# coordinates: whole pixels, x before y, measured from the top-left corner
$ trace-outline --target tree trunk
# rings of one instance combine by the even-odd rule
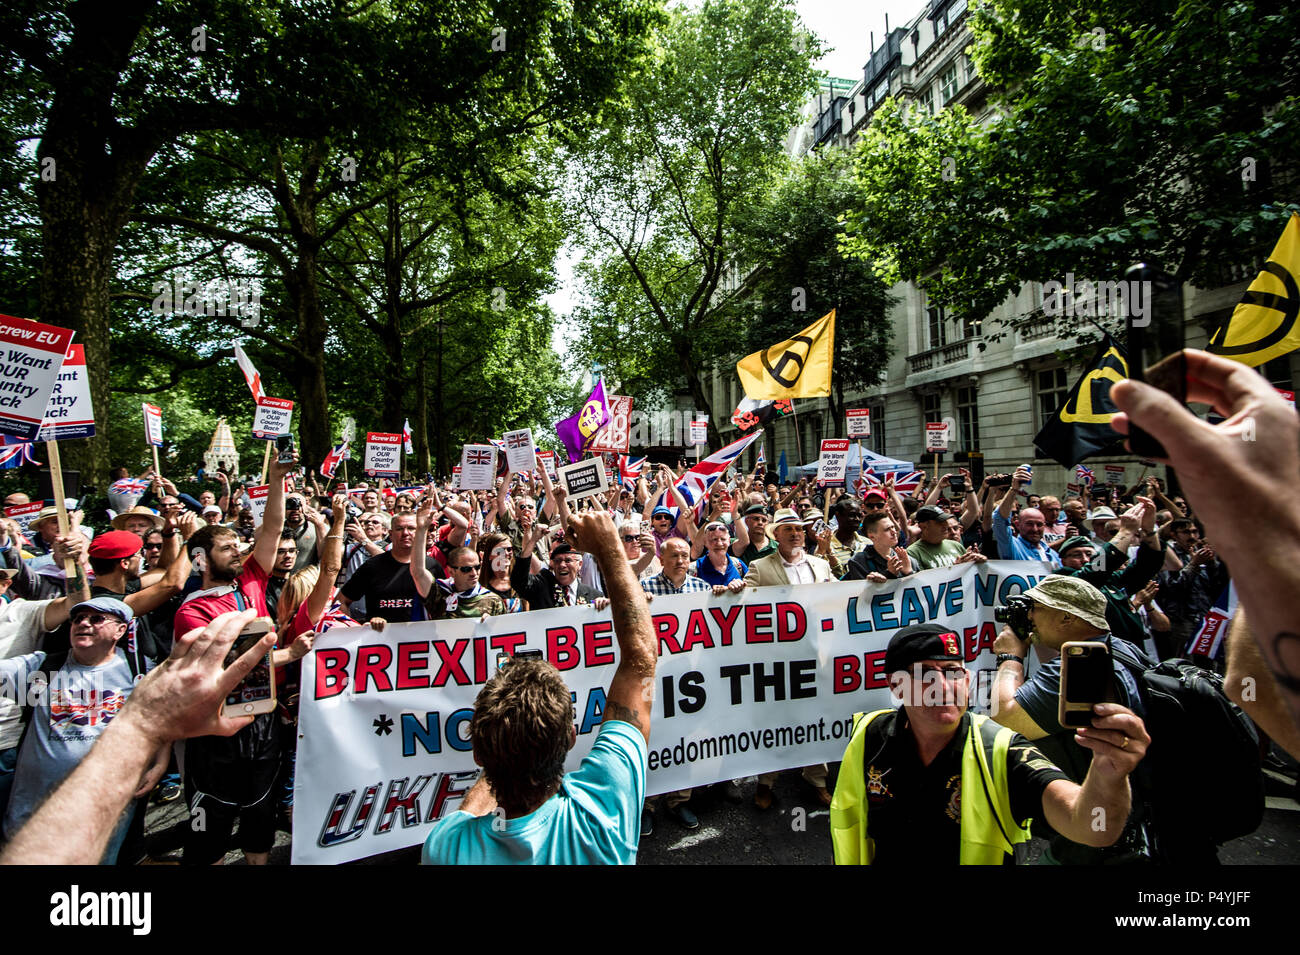
[[[676,349],[696,410],[708,415],[709,454],[722,447],[721,435],[713,413],[711,403],[706,396],[701,376],[691,356],[689,339],[678,339]],[[683,439],[689,442],[689,433]]]
[[[299,417],[300,463],[309,470],[318,467],[332,446],[332,439],[324,361],[324,348],[328,330],[320,299],[315,247],[299,243],[299,255],[290,289],[296,299],[295,306],[298,328],[295,344],[308,358],[304,359],[290,359],[282,368],[294,384],[297,394]]]
[[[79,469],[85,482],[105,486],[110,468],[109,432],[110,286],[118,237],[130,213],[136,186],[154,150],[154,144],[140,136],[125,142],[113,119],[112,100],[120,72],[128,61],[150,3],[126,0],[110,7],[81,3],[70,8],[72,41],[62,61],[69,66],[58,79],[44,134],[37,149],[39,176],[35,189],[42,221],[42,271],[39,320],[75,331],[75,340],[84,345],[91,398],[97,417],[95,438],[61,447],[63,463],[71,469]]]
[[[428,401],[427,349],[421,348],[417,359],[416,406],[414,429],[414,444],[419,472],[423,474],[431,471],[430,452],[428,438],[427,405]]]

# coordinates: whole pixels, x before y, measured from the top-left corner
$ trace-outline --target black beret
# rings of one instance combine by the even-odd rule
[[[887,647],[885,657],[885,672],[891,674],[901,670],[910,671],[914,664],[922,661],[951,659],[964,662],[960,638],[952,628],[934,623],[915,625],[899,629],[891,639]]]

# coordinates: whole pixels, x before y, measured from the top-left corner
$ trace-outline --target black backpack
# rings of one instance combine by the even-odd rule
[[[1113,655],[1133,674],[1139,686],[1146,714],[1145,725],[1152,741],[1143,762],[1151,787],[1143,794],[1150,810],[1150,823],[1161,861],[1213,861],[1214,846],[1254,832],[1263,820],[1264,786],[1258,735],[1251,719],[1223,692],[1223,677],[1186,659],[1170,659],[1155,664],[1132,656],[1126,649],[1112,643]]]

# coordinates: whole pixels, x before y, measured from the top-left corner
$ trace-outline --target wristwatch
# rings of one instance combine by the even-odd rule
[[[1021,664],[1023,667],[1024,661],[1024,657],[1018,655],[1007,653],[1002,653],[996,655],[996,666],[999,667],[1005,662],[1010,661],[1014,661]]]

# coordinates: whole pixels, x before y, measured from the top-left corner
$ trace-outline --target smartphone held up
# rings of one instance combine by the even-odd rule
[[[275,679],[272,651],[268,650],[264,658],[228,694],[221,708],[221,715],[225,717],[255,716],[271,712],[276,708]],[[224,665],[227,668],[258,644],[273,627],[273,621],[268,617],[257,617],[246,626],[225,658]]]
[[[1125,286],[1128,291],[1125,317],[1128,377],[1164,391],[1185,407],[1187,401],[1187,367],[1183,345],[1184,331],[1182,285],[1177,278],[1140,262],[1125,272]],[[1167,457],[1165,448],[1153,437],[1130,420],[1128,440],[1131,452],[1145,458]]]

